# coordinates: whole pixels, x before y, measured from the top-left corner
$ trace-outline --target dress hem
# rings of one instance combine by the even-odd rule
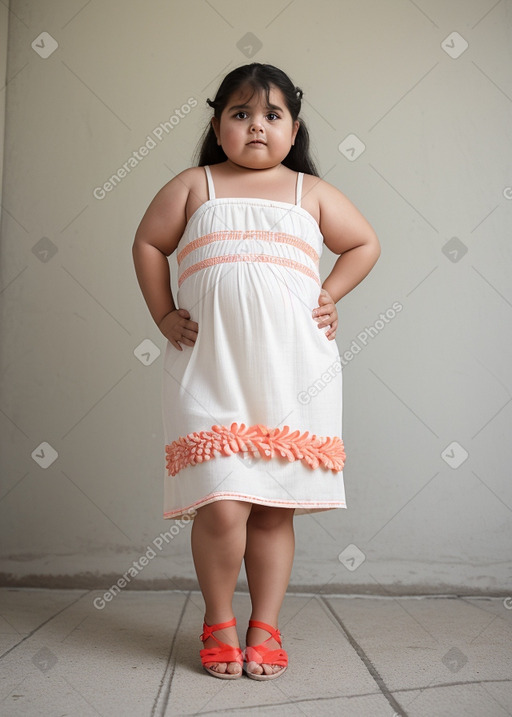
[[[215,493],[182,508],[169,511],[164,511],[163,515],[164,519],[180,519],[186,516],[189,520],[194,518],[198,508],[220,500],[234,500],[272,507],[281,507],[293,509],[300,511],[297,515],[305,514],[336,509],[347,509],[346,502],[341,500],[335,501],[292,501],[273,499],[269,499],[237,493]]]

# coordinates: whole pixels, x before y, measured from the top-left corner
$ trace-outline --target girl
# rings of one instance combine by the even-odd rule
[[[341,435],[342,389],[341,364],[334,339],[338,328],[337,302],[363,280],[380,256],[379,242],[370,224],[340,191],[319,178],[309,154],[308,131],[299,116],[302,94],[285,73],[270,65],[254,63],[235,69],[224,78],[213,101],[207,100],[215,112],[204,136],[198,166],[183,171],[161,189],[150,204],[138,228],[132,249],[138,281],[151,315],[167,341],[163,377],[163,416],[166,446],[165,519],[193,518],[191,552],[205,605],[201,660],[208,673],[224,680],[241,677],[243,664],[249,678],[260,680],[277,678],[287,669],[288,655],[283,649],[277,620],[291,574],[294,552],[293,515],[346,507],[343,480],[345,454]],[[231,603],[243,560],[245,565],[252,606],[244,653],[239,645]],[[323,244],[340,256],[322,285],[319,275],[319,261]],[[167,257],[177,249],[178,268],[177,306],[173,301]]]

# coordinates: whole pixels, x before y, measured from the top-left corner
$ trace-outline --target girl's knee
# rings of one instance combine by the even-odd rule
[[[240,529],[241,526],[246,524],[248,515],[250,511],[250,504],[239,501],[225,500],[219,500],[199,508],[194,521],[199,520],[202,526],[214,534],[224,534],[232,530]]]

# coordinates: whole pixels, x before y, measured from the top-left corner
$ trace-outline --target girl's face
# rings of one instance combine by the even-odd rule
[[[254,90],[250,87],[243,87],[231,95],[219,119],[212,117],[212,123],[217,139],[229,161],[239,166],[254,169],[265,169],[279,165],[289,152],[299,128],[298,120],[294,121],[286,105],[283,94],[278,88],[271,85],[268,104],[264,90]]]

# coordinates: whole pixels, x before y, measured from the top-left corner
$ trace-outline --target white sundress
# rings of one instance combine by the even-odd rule
[[[329,340],[312,316],[322,290],[318,265],[324,242],[318,223],[301,205],[303,173],[297,175],[296,204],[264,199],[240,198],[216,198],[210,167],[205,167],[210,197],[191,217],[176,249],[178,268],[177,307],[189,310],[191,320],[199,323],[195,346],[182,345],[182,352],[167,341],[162,380],[162,408],[165,442],[164,519],[193,518],[197,509],[214,501],[226,499],[294,509],[296,514],[346,507],[343,476],[345,456],[342,434],[342,367],[336,340]]]

